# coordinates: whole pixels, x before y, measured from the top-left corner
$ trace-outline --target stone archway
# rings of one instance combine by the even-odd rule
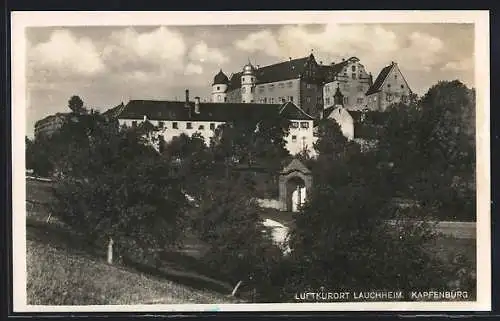
[[[279,195],[281,210],[284,211],[291,211],[295,212],[305,201],[312,185],[312,176],[310,170],[298,160],[294,159],[280,172],[279,181]]]

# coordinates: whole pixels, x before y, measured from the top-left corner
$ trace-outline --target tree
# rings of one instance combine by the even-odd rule
[[[386,162],[393,163],[393,172],[397,188],[403,195],[416,199],[442,219],[464,219],[469,220],[474,218],[475,198],[475,152],[474,113],[475,103],[474,92],[458,81],[442,81],[430,88],[417,105],[406,106],[402,104],[394,106],[389,111],[384,135],[380,143],[380,153]]]
[[[448,279],[444,277],[445,269],[444,265],[426,249],[427,244],[433,241],[434,235],[430,227],[422,216],[418,218],[425,222],[417,224],[405,217],[392,226],[386,222],[390,218],[399,218],[400,214],[388,205],[392,194],[392,174],[390,169],[378,166],[376,154],[368,157],[352,144],[343,140],[336,127],[324,122],[320,126],[319,137],[316,146],[318,153],[318,160],[313,169],[314,187],[308,195],[309,200],[295,218],[295,227],[291,232],[289,241],[291,250],[290,260],[286,267],[287,277],[283,285],[284,298],[291,301],[296,291],[319,290],[321,286],[329,290],[347,289],[351,291],[374,289],[420,289],[444,286]]]
[[[83,101],[79,96],[74,95],[69,99],[68,104],[68,106],[73,113],[77,114],[81,114],[86,112],[86,110],[84,106],[84,102]]]
[[[66,152],[67,157],[60,162],[64,174],[56,183],[55,194],[58,201],[54,206],[53,212],[64,222],[103,248],[107,244],[114,244],[114,251],[140,259],[147,255],[155,256],[167,246],[175,245],[182,235],[185,209],[187,202],[179,181],[169,164],[163,160],[153,148],[142,141],[142,133],[135,130],[117,131],[114,126],[104,121],[99,114],[79,115],[75,121],[75,125],[63,129],[61,140],[65,137],[70,141],[60,145],[60,152]]]

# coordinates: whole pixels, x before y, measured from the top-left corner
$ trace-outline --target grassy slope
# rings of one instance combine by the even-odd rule
[[[27,183],[27,197],[29,201],[27,205],[27,286],[28,304],[57,305],[120,304],[137,304],[160,303],[166,304],[187,303],[235,303],[234,299],[226,296],[229,291],[225,285],[196,273],[185,271],[176,263],[176,269],[170,268],[166,271],[148,271],[149,273],[128,267],[106,264],[102,254],[92,249],[82,240],[77,239],[54,218],[47,223],[48,212],[45,205],[51,201],[50,184],[32,181]]]

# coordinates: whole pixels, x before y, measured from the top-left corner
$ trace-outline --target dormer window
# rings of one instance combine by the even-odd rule
[[[352,66],[352,72],[355,72],[356,70],[356,66]]]

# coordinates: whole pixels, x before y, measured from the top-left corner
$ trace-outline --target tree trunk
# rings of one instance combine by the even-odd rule
[[[108,264],[113,264],[113,243],[114,243],[112,238],[110,236],[108,243],[107,261]]]
[[[236,285],[233,290],[231,294],[231,296],[235,296],[236,293],[238,289],[242,283],[241,279]]]

